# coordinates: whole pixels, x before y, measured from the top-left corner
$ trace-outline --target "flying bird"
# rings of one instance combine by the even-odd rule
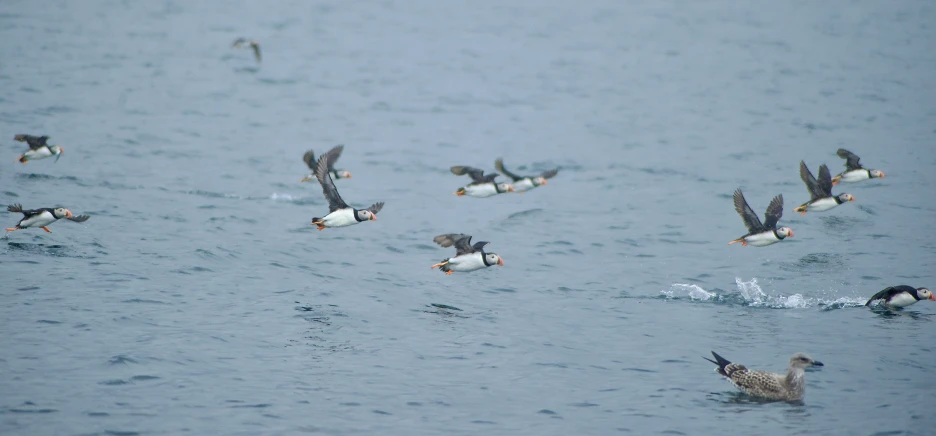
[[[800,167],[800,172],[801,178],[806,185],[811,197],[809,201],[794,209],[794,211],[804,214],[808,211],[820,212],[829,210],[847,201],[854,201],[854,197],[850,194],[844,193],[833,196],[831,192],[832,186],[831,176],[828,167],[824,164],[819,167],[819,177],[818,181],[812,174],[807,167],[805,163],[801,160]]]
[[[888,306],[902,308],[913,304],[921,300],[927,300],[936,301],[936,295],[930,290],[926,288],[915,288],[905,285],[886,288],[872,296],[867,302],[865,306],[869,306],[876,302]]]
[[[25,142],[29,145],[30,149],[20,156],[17,161],[25,164],[31,160],[38,160],[47,158],[52,156],[56,156],[56,163],[63,152],[62,146],[54,145],[48,145],[47,143],[49,136],[35,136],[23,134],[18,134],[14,136],[14,140],[21,142]]]
[[[846,159],[846,171],[839,174],[832,178],[832,184],[836,185],[841,182],[851,183],[876,178],[885,178],[884,172],[874,169],[870,170],[866,169],[859,163],[860,157],[847,150],[841,148],[837,150],[837,155],[841,158]]]
[[[788,401],[799,401],[803,399],[805,392],[805,386],[804,369],[811,366],[825,366],[822,362],[816,361],[803,353],[796,353],[790,359],[786,374],[781,374],[756,370],[749,370],[745,366],[728,361],[713,351],[714,360],[703,357],[704,359],[716,364],[715,372],[727,378],[733,385],[746,394],[771,400]]]
[[[431,266],[431,268],[437,268],[449,275],[456,271],[459,272],[469,272],[496,265],[501,266],[505,265],[503,259],[495,253],[485,253],[482,248],[489,243],[481,241],[471,245],[471,235],[461,234],[444,234],[435,237],[433,241],[443,247],[450,247],[454,245],[456,249],[456,256],[444,260]]]
[[[749,231],[746,235],[729,242],[729,245],[740,242],[744,246],[750,244],[754,246],[767,246],[781,241],[787,237],[793,237],[793,231],[787,227],[777,228],[777,224],[782,215],[783,203],[782,194],[773,198],[767,208],[763,225],[758,216],[751,208],[746,201],[740,188],[734,192],[733,198],[735,210],[741,217]]]
[[[249,47],[253,50],[257,63],[261,62],[261,54],[260,45],[258,41],[252,40],[248,40],[244,38],[238,38],[233,42],[232,47],[235,48],[244,48]]]
[[[8,205],[8,212],[21,213],[25,216],[13,227],[6,228],[7,232],[30,228],[41,228],[47,232],[51,233],[47,226],[56,221],[63,218],[76,222],[83,222],[89,219],[88,215],[73,216],[72,212],[65,208],[43,208],[32,210],[24,210],[20,204]]]
[[[454,166],[449,169],[454,175],[469,175],[473,182],[459,189],[454,194],[461,196],[467,195],[474,197],[483,198],[514,191],[514,187],[506,183],[495,183],[494,181],[499,175],[495,174],[484,175],[483,170],[478,169],[466,166]]]
[[[379,202],[366,209],[356,209],[348,205],[340,196],[333,182],[328,168],[341,152],[341,146],[334,148],[320,157],[315,169],[315,174],[323,190],[324,195],[329,204],[329,213],[323,218],[313,218],[312,224],[317,225],[319,230],[332,227],[344,227],[360,223],[365,221],[376,220],[376,214],[384,207],[384,202]]]
[[[352,178],[351,172],[344,170],[336,170],[334,167],[334,162],[339,158],[341,153],[343,150],[343,145],[338,145],[328,152],[334,152],[335,154],[334,160],[330,161],[329,164],[328,171],[333,180]],[[312,172],[299,181],[304,182],[311,180],[316,179],[315,172],[316,166],[316,162],[314,158],[314,152],[310,150],[303,155],[303,160]]]
[[[558,168],[545,171],[539,175],[535,176],[522,176],[511,173],[504,167],[502,159],[498,158],[495,162],[495,169],[513,181],[512,185],[516,192],[521,193],[532,189],[539,186],[547,184],[547,180],[558,174]]]

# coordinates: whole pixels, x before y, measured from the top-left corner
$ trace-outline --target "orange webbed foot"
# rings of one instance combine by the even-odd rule
[[[749,244],[744,241],[741,242],[742,246],[749,246],[747,245]]]
[[[451,271],[446,271],[445,274],[450,275],[454,272],[450,270]]]
[[[805,215],[806,213],[806,211],[804,210],[800,212],[801,215]]]
[[[18,228],[14,227],[10,228],[6,228],[5,230],[8,232],[12,232],[18,230]]]
[[[51,231],[48,227],[44,226],[42,227],[41,227],[45,232],[50,233],[51,233]]]

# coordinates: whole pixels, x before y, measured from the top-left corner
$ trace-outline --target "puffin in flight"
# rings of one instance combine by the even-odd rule
[[[767,246],[781,241],[787,237],[793,237],[793,231],[787,227],[776,228],[778,222],[782,215],[783,203],[782,194],[773,198],[767,208],[765,215],[765,222],[762,224],[758,216],[751,208],[746,201],[740,188],[734,192],[733,197],[735,209],[741,217],[749,231],[748,234],[729,242],[729,245],[740,242],[744,246],[750,244],[754,246]]]
[[[25,216],[17,223],[15,227],[6,228],[7,232],[30,228],[41,228],[47,232],[51,233],[47,226],[56,221],[63,218],[76,222],[83,222],[89,219],[88,215],[73,216],[72,212],[65,208],[43,208],[32,210],[24,210],[20,204],[8,205],[8,212],[21,213]]]
[[[846,171],[839,174],[832,178],[832,184],[836,185],[841,182],[851,183],[876,178],[885,178],[884,172],[874,169],[870,170],[866,169],[859,163],[860,157],[847,150],[841,148],[837,150],[837,155],[841,158],[846,159]]]
[[[253,51],[257,62],[260,63],[261,61],[261,54],[260,45],[258,41],[252,40],[248,40],[244,38],[238,38],[233,42],[232,47],[235,48],[244,48],[249,46]]]
[[[900,285],[886,288],[872,296],[867,302],[865,306],[871,306],[875,301],[888,306],[901,308],[908,306],[922,300],[927,300],[936,301],[936,296],[933,292],[926,288],[915,288],[905,285]]]
[[[474,182],[458,189],[454,194],[461,196],[467,195],[474,197],[483,198],[514,191],[514,187],[506,183],[495,183],[494,180],[499,174],[494,174],[484,175],[483,170],[478,169],[466,166],[454,166],[449,169],[454,175],[469,175]]]
[[[14,136],[14,140],[21,142],[25,142],[29,145],[30,149],[20,156],[17,161],[25,164],[31,160],[38,160],[47,158],[52,156],[56,156],[56,163],[63,152],[62,146],[54,145],[47,145],[48,136],[35,136],[23,134],[18,134]]]
[[[801,160],[800,167],[800,172],[801,178],[806,185],[811,197],[810,201],[799,206],[793,210],[804,215],[807,211],[820,212],[829,210],[847,201],[854,201],[854,197],[850,194],[844,193],[833,196],[831,192],[832,186],[831,175],[828,168],[825,164],[821,165],[819,169],[819,177],[818,181],[812,174],[807,167],[805,163]]]
[[[329,214],[322,218],[313,218],[312,223],[318,226],[320,231],[330,227],[344,227],[371,220],[376,220],[376,214],[384,207],[384,202],[379,202],[366,209],[355,209],[343,201],[334,184],[328,169],[341,151],[340,147],[336,147],[320,157],[315,170],[315,174],[323,190],[324,195],[329,204]]]
[[[532,189],[539,186],[547,184],[547,180],[557,175],[559,169],[548,170],[536,176],[519,176],[508,171],[503,164],[502,159],[498,158],[495,162],[495,168],[502,174],[509,178],[513,181],[512,185],[516,192],[521,193]]]
[[[328,169],[329,174],[334,180],[352,178],[351,172],[344,170],[334,170],[334,162],[339,158],[341,153],[343,150],[343,145],[338,145],[328,152],[331,153],[335,153],[334,161],[330,161]],[[314,152],[310,150],[303,155],[303,160],[312,172],[299,181],[302,182],[306,182],[310,180],[316,179],[315,172],[316,166],[316,162],[314,158]]]
[[[471,245],[471,235],[461,234],[444,234],[435,237],[433,241],[443,247],[450,247],[454,245],[456,249],[456,256],[444,260],[431,266],[431,268],[437,268],[449,275],[456,271],[459,272],[469,272],[496,265],[501,266],[505,265],[503,259],[495,253],[485,253],[482,248],[489,243],[481,241]]]

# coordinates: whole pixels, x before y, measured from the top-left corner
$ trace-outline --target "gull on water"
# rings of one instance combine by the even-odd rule
[[[746,394],[772,400],[787,401],[799,401],[803,399],[805,392],[805,383],[804,374],[805,368],[812,366],[825,366],[820,362],[814,360],[804,353],[796,353],[790,359],[786,374],[782,374],[756,370],[749,370],[745,366],[731,362],[717,354],[713,350],[712,354],[716,360],[703,358],[719,366],[714,371],[727,378],[733,385]]]

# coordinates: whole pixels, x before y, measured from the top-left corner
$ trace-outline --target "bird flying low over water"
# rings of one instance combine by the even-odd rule
[[[461,196],[467,195],[474,197],[483,198],[514,191],[514,187],[506,183],[495,183],[494,181],[498,174],[494,174],[484,175],[483,170],[478,169],[466,166],[453,166],[450,169],[453,174],[461,176],[466,174],[470,176],[473,182],[457,190],[454,194]]]
[[[825,164],[821,165],[819,169],[819,177],[818,181],[812,174],[807,167],[805,163],[801,160],[800,167],[800,172],[801,178],[806,185],[811,197],[809,201],[794,209],[794,211],[804,214],[808,211],[820,212],[829,210],[847,201],[854,201],[854,197],[850,194],[844,193],[833,196],[831,192],[832,186],[831,175],[828,168]]]
[[[930,290],[926,288],[915,288],[905,285],[900,285],[886,288],[872,296],[866,303],[866,306],[871,306],[874,302],[892,307],[905,307],[913,304],[921,300],[927,300],[936,301],[936,295]]]
[[[379,202],[366,209],[356,209],[350,206],[342,200],[334,184],[328,168],[341,152],[341,147],[336,147],[320,157],[315,169],[315,175],[322,187],[324,195],[329,204],[329,214],[322,218],[313,218],[312,224],[317,225],[319,231],[331,227],[344,227],[371,220],[376,220],[376,214],[384,207],[384,202]]]
[[[18,134],[14,136],[14,140],[21,142],[26,142],[31,148],[16,160],[24,164],[31,160],[38,160],[47,158],[52,156],[56,156],[56,163],[63,152],[62,146],[54,145],[47,145],[48,136],[35,136],[23,134]]]
[[[503,259],[495,253],[485,253],[482,248],[489,243],[481,241],[471,245],[471,235],[461,234],[444,234],[435,237],[433,241],[443,247],[450,247],[454,245],[456,249],[456,256],[444,260],[431,266],[431,268],[438,268],[450,276],[455,271],[460,272],[469,272],[495,265],[501,266],[505,265]]]
[[[516,192],[521,193],[532,189],[539,186],[547,184],[547,180],[558,174],[558,168],[546,171],[536,176],[521,176],[511,173],[504,167],[502,159],[498,158],[495,162],[495,168],[502,174],[509,178],[513,181],[512,185]]]
[[[885,178],[884,172],[874,169],[870,170],[866,169],[859,163],[860,157],[847,150],[841,148],[837,150],[837,155],[845,160],[846,171],[839,174],[832,178],[832,184],[836,185],[841,182],[851,183],[876,178]]]
[[[793,237],[793,231],[787,227],[775,227],[782,215],[783,203],[782,194],[775,197],[770,202],[766,211],[764,224],[762,224],[758,216],[747,203],[740,188],[734,192],[733,198],[735,209],[741,217],[749,231],[748,234],[729,242],[729,245],[740,242],[744,246],[750,244],[754,246],[767,246],[780,241],[787,237]]]
[[[257,63],[261,62],[261,54],[260,45],[258,41],[252,40],[248,40],[244,38],[238,38],[233,42],[232,47],[235,48],[244,48],[249,47],[253,50]]]
[[[728,361],[713,351],[714,360],[703,357],[704,359],[716,364],[715,372],[727,378],[733,385],[746,394],[771,400],[788,401],[799,401],[803,399],[805,391],[804,369],[811,366],[825,366],[822,362],[816,361],[803,353],[796,353],[790,359],[786,374],[781,374],[757,370],[749,370],[745,366]]]
[[[41,228],[47,232],[51,233],[47,226],[56,221],[63,218],[76,222],[83,222],[89,219],[88,215],[73,216],[72,212],[65,208],[43,208],[32,210],[24,210],[20,204],[8,205],[8,212],[21,213],[25,216],[19,221],[15,227],[6,228],[7,232],[30,228]]]
[[[339,158],[341,153],[343,150],[343,145],[338,145],[328,152],[329,153],[335,152],[334,160],[330,161],[329,164],[328,171],[333,180],[352,178],[351,172],[344,170],[336,170],[334,167],[334,162]],[[316,162],[314,158],[314,152],[310,150],[303,155],[303,160],[312,171],[313,172],[308,175],[299,181],[304,182],[316,179],[315,172],[316,166]]]

